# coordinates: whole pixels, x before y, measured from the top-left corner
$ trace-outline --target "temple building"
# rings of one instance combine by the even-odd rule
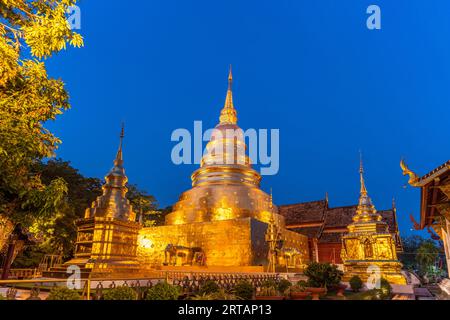
[[[340,254],[342,246],[342,236],[348,231],[347,227],[352,221],[353,216],[356,215],[357,205],[334,207],[329,206],[328,196],[321,200],[294,204],[279,205],[279,213],[285,217],[286,228],[307,236],[311,261],[322,262],[328,262],[334,264],[342,264],[342,260]],[[395,240],[397,252],[402,252],[402,245],[398,227],[395,201],[393,201],[391,209],[377,211],[381,216],[383,221],[388,225],[389,231],[393,236]]]
[[[348,232],[342,236],[342,243],[341,256],[344,266],[344,280],[350,280],[352,276],[358,276],[365,282],[369,281],[373,275],[380,276],[393,284],[406,284],[406,279],[401,272],[402,265],[399,261],[397,256],[396,243],[395,238],[390,231],[386,222],[382,221],[382,216],[377,212],[367,191],[364,179],[362,162],[361,160],[360,173],[360,181],[361,185],[359,201],[352,223],[347,226]]]
[[[422,230],[426,228],[428,232],[432,234],[432,238],[441,240],[444,245],[448,274],[450,274],[450,184],[450,160],[421,177],[411,171],[402,159],[400,165],[404,175],[409,175],[409,180],[408,182],[411,186],[421,188],[420,222],[416,222],[412,216],[410,216],[416,230]]]

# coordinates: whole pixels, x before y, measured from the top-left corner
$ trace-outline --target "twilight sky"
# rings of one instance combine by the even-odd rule
[[[86,176],[103,177],[111,167],[118,143],[121,121],[127,126],[124,147],[125,166],[130,181],[154,195],[162,207],[174,203],[182,191],[190,188],[190,175],[198,165],[173,165],[170,156],[174,142],[170,141],[172,131],[178,128],[193,130],[194,120],[202,120],[204,129],[215,125],[226,94],[228,64],[233,64],[234,84],[234,100],[241,128],[275,128],[280,130],[280,170],[276,176],[263,176],[262,187],[267,192],[272,186],[275,204],[287,204],[322,199],[328,191],[331,207],[357,203],[359,188],[359,149],[363,151],[368,191],[378,209],[390,209],[392,198],[396,198],[402,234],[411,234],[410,212],[419,220],[420,190],[405,186],[407,178],[402,176],[398,161],[404,156],[412,169],[421,176],[449,159],[450,126],[444,119],[450,119],[450,37],[450,1],[400,0],[357,0],[276,1],[202,0],[197,1],[151,0],[133,1],[133,5],[116,0],[104,1],[79,0],[82,15],[81,32],[85,39],[85,47],[60,53],[47,62],[50,74],[65,81],[71,96],[72,109],[47,126],[64,141],[57,153],[58,157],[68,160]],[[381,30],[368,30],[366,8],[371,4],[380,5],[382,18]]]

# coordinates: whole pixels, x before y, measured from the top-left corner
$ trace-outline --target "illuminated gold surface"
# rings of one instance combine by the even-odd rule
[[[344,280],[348,281],[352,276],[356,275],[360,277],[363,281],[367,281],[374,271],[378,271],[379,275],[394,284],[406,284],[406,280],[401,273],[402,264],[398,261],[395,241],[393,235],[389,232],[388,225],[382,221],[382,217],[377,212],[369,196],[364,182],[362,162],[361,161],[360,176],[361,187],[360,194],[359,203],[352,223],[347,227],[349,232],[342,237],[343,244],[341,254],[342,259],[344,263]]]
[[[165,249],[170,243],[180,247],[200,249],[206,256],[204,267],[215,267],[252,266],[267,266],[268,247],[265,236],[267,224],[252,218],[237,219],[177,225],[169,225],[157,227],[144,228],[140,231],[138,241],[138,256],[141,264],[153,267],[162,266],[166,260],[165,255]],[[284,229],[280,236],[285,242],[285,247],[307,248],[307,237]],[[296,256],[296,261],[289,265],[301,268],[308,260],[308,251],[304,250]],[[175,261],[175,266],[189,265],[196,265],[190,256],[186,260],[184,254],[180,254]],[[284,263],[278,265],[285,267]]]

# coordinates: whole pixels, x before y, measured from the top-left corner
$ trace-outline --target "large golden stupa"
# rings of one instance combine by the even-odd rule
[[[192,175],[192,188],[181,195],[172,212],[166,216],[166,226],[145,228],[140,231],[139,237],[138,257],[143,265],[157,267],[161,266],[170,267],[178,266],[217,269],[230,268],[234,270],[257,271],[267,270],[270,259],[274,259],[275,266],[284,270],[301,269],[309,259],[307,237],[285,229],[284,218],[278,214],[277,207],[273,205],[271,196],[260,189],[261,175],[252,168],[250,159],[246,153],[247,148],[242,130],[237,126],[237,115],[232,96],[232,74],[230,69],[228,80],[228,88],[224,106],[221,111],[218,125],[214,129],[199,168]],[[269,231],[274,233],[277,241],[276,252],[269,253],[269,242],[266,238]],[[273,228],[268,228],[269,223]]]

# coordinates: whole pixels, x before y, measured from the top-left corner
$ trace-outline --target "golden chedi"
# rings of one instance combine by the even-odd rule
[[[172,212],[166,216],[166,226],[145,228],[140,232],[138,254],[143,264],[154,266],[193,266],[222,270],[226,267],[238,271],[262,271],[267,269],[269,250],[265,235],[268,225],[273,221],[281,231],[278,251],[277,265],[286,268],[299,268],[308,261],[307,237],[284,229],[284,218],[277,213],[277,207],[272,205],[271,197],[260,189],[261,175],[252,168],[250,160],[246,153],[247,148],[242,130],[237,126],[237,115],[232,96],[232,76],[230,68],[227,93],[224,106],[221,111],[218,125],[214,129],[199,168],[192,175],[192,188],[181,195]]]
[[[213,131],[210,142],[206,146],[207,154],[202,158],[200,168],[192,174],[192,188],[181,195],[178,202],[173,206],[173,212],[166,217],[166,224],[171,225],[197,222],[216,221],[250,217],[269,223],[273,210],[270,206],[269,196],[259,188],[261,178],[260,174],[251,167],[250,159],[246,154],[246,148],[243,131],[237,126],[237,114],[233,104],[232,89],[232,75],[230,70],[228,82],[228,88],[225,103],[220,115],[220,121]],[[282,217],[277,215],[278,223],[283,223]]]
[[[348,225],[348,233],[342,237],[342,248],[341,255],[344,266],[344,280],[349,281],[354,275],[358,276],[365,282],[370,282],[378,280],[378,276],[386,279],[392,284],[406,284],[406,280],[401,272],[402,264],[398,261],[396,249],[396,244],[393,235],[389,231],[388,225],[383,221],[381,216],[374,207],[366,189],[363,173],[362,161],[361,160],[360,171],[360,180],[361,186],[359,203],[352,223]]]
[[[124,133],[122,128],[119,148],[112,168],[105,178],[106,183],[102,186],[103,194],[93,202],[91,207],[86,209],[84,219],[77,220],[77,237],[74,258],[64,264],[63,268],[54,268],[45,276],[56,277],[66,277],[66,267],[72,265],[80,266],[83,278],[91,273],[91,277],[134,273],[141,269],[137,260],[137,240],[140,227],[139,223],[135,221],[136,216],[126,196],[127,191],[126,184],[128,180],[123,165],[122,144]]]

